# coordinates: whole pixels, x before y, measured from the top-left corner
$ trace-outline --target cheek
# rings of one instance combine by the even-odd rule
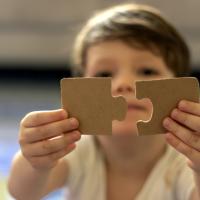
[[[145,121],[150,120],[153,113],[153,105],[150,99],[145,98],[145,99],[142,100],[145,107],[147,111],[146,116],[144,118]]]

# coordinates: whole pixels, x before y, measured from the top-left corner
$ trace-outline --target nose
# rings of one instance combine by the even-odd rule
[[[113,87],[114,91],[113,92],[117,94],[119,94],[134,93],[135,95],[135,83],[134,78],[130,75],[125,75],[118,77],[117,80],[113,81]]]
[[[121,85],[117,88],[117,92],[120,93],[133,92],[134,92],[134,90],[132,86],[127,84],[128,85]]]

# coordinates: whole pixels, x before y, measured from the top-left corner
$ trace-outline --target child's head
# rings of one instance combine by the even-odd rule
[[[118,6],[104,11],[90,19],[79,35],[75,44],[75,63],[85,76],[92,77],[100,77],[112,76],[112,85],[111,92],[113,96],[123,95],[128,103],[128,109],[126,117],[122,122],[113,122],[113,134],[118,135],[128,133],[137,133],[136,122],[139,120],[148,120],[152,111],[152,105],[149,99],[138,100],[134,98],[135,94],[135,80],[143,80],[169,78],[176,76],[183,76],[187,74],[189,66],[189,52],[187,46],[184,41],[174,28],[160,16],[159,12],[149,7],[141,5],[130,4]]]
[[[188,74],[189,67],[190,63],[190,57],[188,48],[185,42],[173,26],[166,21],[160,14],[157,10],[148,6],[135,4],[130,4],[126,5],[120,5],[103,11],[92,17],[86,24],[78,36],[75,43],[74,54],[74,63],[80,71],[80,68],[83,72],[85,67],[87,67],[87,55],[88,49],[92,46],[102,42],[116,40],[120,40],[131,46],[139,48],[147,49],[152,52],[156,54],[160,54],[167,66],[173,71],[175,76],[184,76]]]

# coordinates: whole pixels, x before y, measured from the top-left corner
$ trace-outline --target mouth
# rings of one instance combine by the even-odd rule
[[[128,104],[128,110],[144,110],[142,111],[146,110],[143,106],[135,104]]]

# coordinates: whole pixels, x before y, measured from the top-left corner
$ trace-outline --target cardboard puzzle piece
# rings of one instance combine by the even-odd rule
[[[112,134],[112,122],[114,119],[119,120],[123,120],[125,117],[127,108],[127,104],[124,98],[120,96],[118,97],[111,97],[111,78],[65,78],[61,80],[61,95],[62,107],[68,111],[70,117],[76,117],[79,121],[79,129],[82,134]]]
[[[140,99],[145,98],[150,98],[153,105],[153,112],[152,116],[150,120],[145,122],[141,121],[138,122],[137,125],[139,135],[147,135],[165,133],[166,131],[162,124],[164,118],[170,115],[171,111],[177,106],[179,101],[183,99],[188,100],[195,102],[199,102],[199,84],[197,79],[192,77],[183,77],[185,78],[162,79],[163,80],[140,81],[136,81],[136,98]]]

